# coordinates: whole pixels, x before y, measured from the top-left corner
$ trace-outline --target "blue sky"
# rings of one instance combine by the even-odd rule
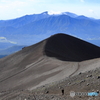
[[[70,12],[75,13],[79,15],[84,15],[89,17],[93,17],[99,19],[100,19],[100,0],[0,0],[0,20],[5,19],[11,19],[23,16],[29,14],[27,15],[32,14],[41,13],[45,11],[49,11],[50,14],[54,13],[57,14],[61,12]]]

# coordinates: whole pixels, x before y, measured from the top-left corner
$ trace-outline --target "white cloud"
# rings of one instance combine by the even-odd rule
[[[26,2],[18,1],[12,1],[11,3],[11,0],[6,0],[6,1],[2,3],[0,1],[0,20],[2,20],[2,18],[5,19],[10,19],[22,16],[23,14],[24,16],[23,12],[25,10],[21,8],[23,8],[28,4]]]
[[[47,13],[51,15],[54,14],[61,14],[61,12],[59,11],[50,11]]]
[[[34,9],[37,7],[35,7],[38,3],[39,2],[41,1],[37,0],[1,0],[3,1],[0,0],[0,20],[2,20],[2,17],[4,19],[8,18],[6,19],[10,19],[22,16],[26,14],[30,14],[32,12],[33,15]]]
[[[0,0],[0,20],[5,19],[11,19],[23,16],[27,14],[41,13],[45,11],[50,11],[49,14],[59,14],[61,13],[59,11],[63,12],[67,12],[66,11],[75,13],[79,15],[81,14],[84,15],[91,17],[99,17],[100,19],[100,13],[98,9],[100,9],[99,3],[97,7],[97,5],[92,5],[92,3],[87,3],[85,6],[84,3],[88,1],[84,0]],[[88,11],[90,8],[95,10],[95,13],[98,14],[99,14],[98,16],[93,15],[92,13],[89,13],[89,11]],[[90,10],[90,12],[93,12],[91,10]],[[81,1],[81,5],[80,3]],[[79,9],[81,10],[78,10]]]
[[[84,0],[80,0],[82,2],[86,2]]]
[[[6,38],[4,37],[0,37],[0,40],[6,40]]]
[[[13,44],[17,44],[17,42],[12,41],[8,41],[8,42]]]
[[[93,38],[87,38],[87,40],[100,40],[100,37],[96,38],[95,37]]]
[[[5,37],[0,37],[0,42],[7,43],[17,44],[17,42],[11,41],[9,40]]]
[[[89,8],[89,12],[94,13],[94,10],[90,9]]]
[[[28,0],[33,2],[37,0]]]
[[[8,0],[10,1],[6,0],[7,1],[2,0],[4,1],[0,4],[0,7],[8,7],[12,8],[13,7],[17,7],[21,6],[25,4],[25,2],[21,1],[16,0],[18,1],[14,1]]]

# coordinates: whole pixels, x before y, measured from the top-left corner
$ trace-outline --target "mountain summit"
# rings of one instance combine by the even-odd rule
[[[84,41],[69,35],[63,34],[62,33],[54,35],[47,39],[47,41],[45,47],[45,53],[46,55],[51,57],[55,57],[62,60],[71,61],[80,61],[92,59],[100,57],[100,48],[96,46]]]

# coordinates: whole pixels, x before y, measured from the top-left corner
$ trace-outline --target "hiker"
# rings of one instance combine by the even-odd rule
[[[64,95],[64,89],[62,89],[62,95]]]

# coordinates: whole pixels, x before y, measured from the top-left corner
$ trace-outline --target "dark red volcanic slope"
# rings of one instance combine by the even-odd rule
[[[100,48],[96,46],[81,40],[71,36],[64,34],[56,34],[34,45],[27,47],[24,48],[20,51],[14,54],[8,56],[2,59],[0,59],[0,91],[2,91],[12,89],[32,89],[35,87],[36,87],[55,81],[57,81],[64,78],[69,76],[76,72],[78,68],[78,61],[88,60],[90,59],[99,58],[100,56]],[[82,67],[84,71],[85,68],[86,67]],[[53,57],[55,58],[52,58]],[[73,62],[74,61],[76,62]]]
[[[45,54],[50,57],[55,57],[61,60],[70,61],[80,61],[92,59],[100,57],[100,48],[94,45],[79,39],[69,35],[66,35],[61,33],[59,34],[54,35],[47,39],[47,41],[45,47]]]

